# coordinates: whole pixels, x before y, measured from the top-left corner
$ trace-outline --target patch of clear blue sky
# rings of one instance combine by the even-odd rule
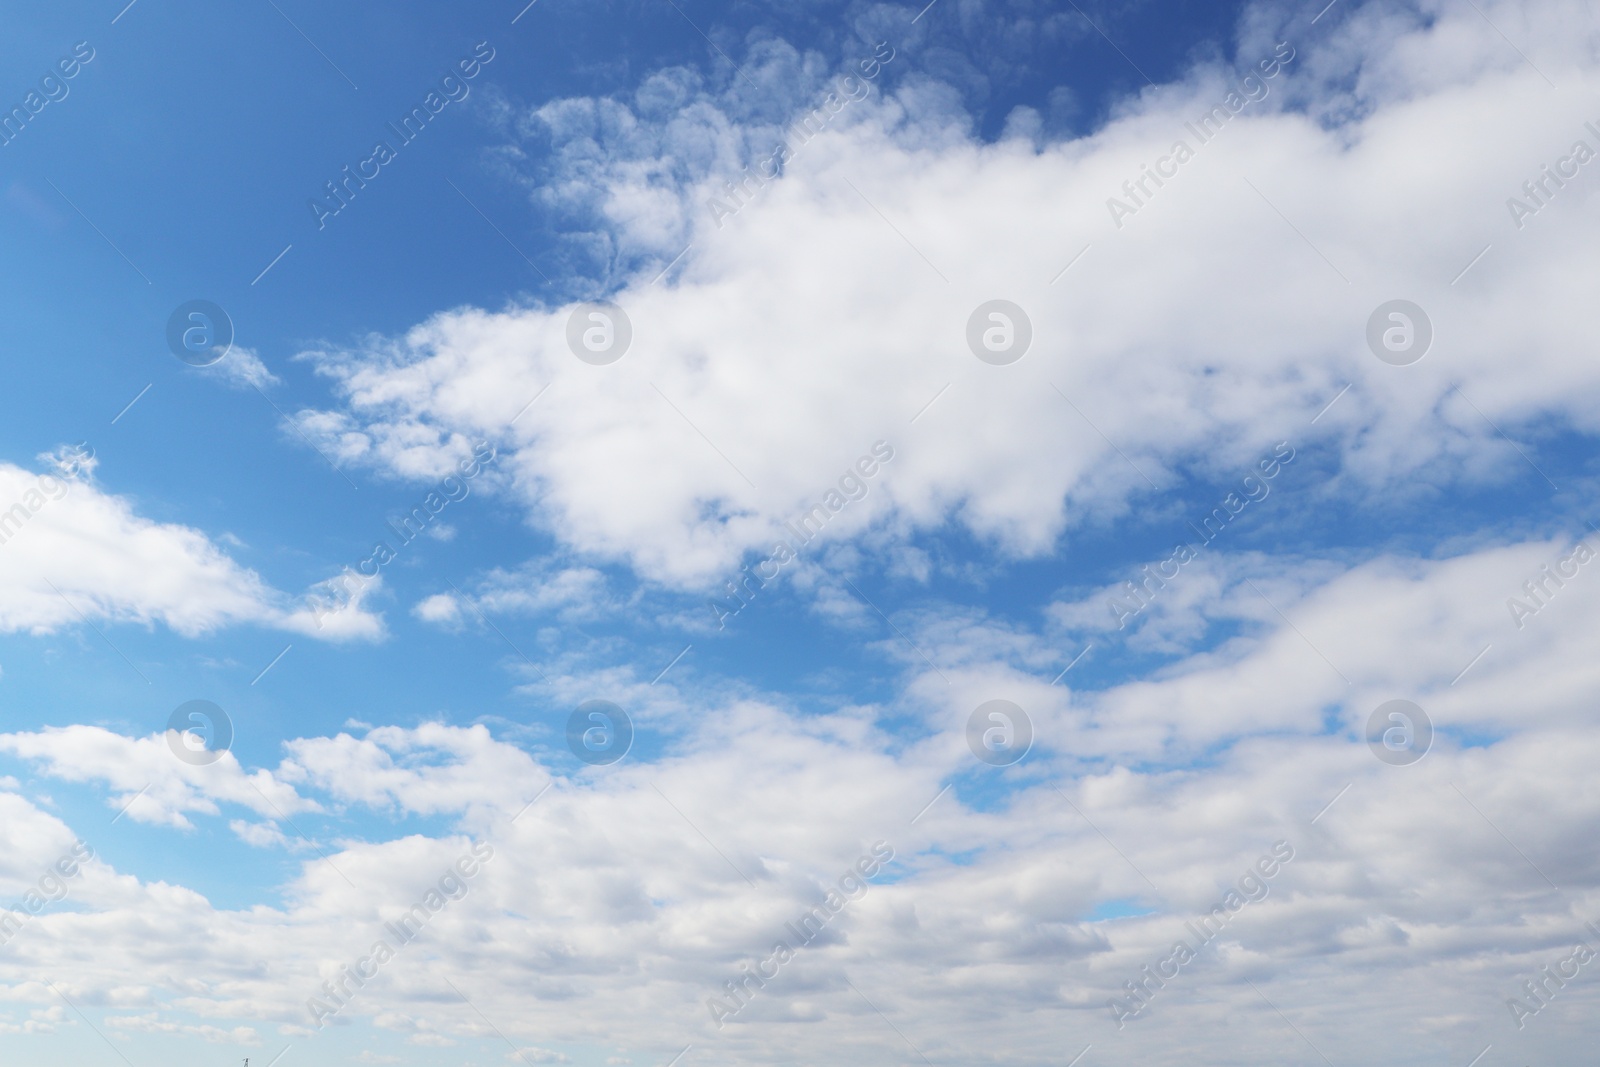
[[[1119,899],[1104,901],[1097,905],[1089,915],[1085,917],[1085,921],[1103,921],[1142,916],[1154,913],[1151,909],[1143,907],[1134,900]]]

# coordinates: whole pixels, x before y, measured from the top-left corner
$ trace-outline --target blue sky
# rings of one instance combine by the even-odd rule
[[[0,548],[0,890],[18,901],[76,839],[96,856],[0,955],[0,1033],[9,1061],[475,1064],[767,1062],[798,1056],[959,1064],[1111,1060],[1436,1063],[1570,1058],[1593,1002],[1584,971],[1541,1006],[1520,984],[1587,938],[1599,872],[1578,847],[1600,816],[1582,782],[1592,761],[1589,542],[1600,547],[1587,321],[1593,177],[1575,142],[1600,148],[1596,37],[1580,5],[1099,3],[469,4],[362,11],[141,1],[13,13],[0,52],[0,106],[19,105],[76,48],[78,68],[0,149],[7,284],[0,288],[0,513],[22,501],[25,523]],[[879,839],[897,858],[733,1025],[716,1027],[706,1001]],[[470,845],[497,848],[461,900],[321,1028],[309,999]],[[1136,1013],[1125,986],[1277,840],[1299,851],[1222,939]],[[1399,766],[1372,757],[1367,716],[1394,697],[1420,703],[1437,733],[1423,760]],[[590,765],[567,747],[567,717],[587,699],[622,706],[637,734],[622,761]],[[226,710],[232,748],[204,767],[176,759],[163,732],[175,707],[202,698]],[[168,318],[194,299],[225,309],[234,345],[214,366],[192,367],[167,347]],[[1034,741],[1022,760],[993,767],[968,749],[969,716],[992,698],[1024,708]],[[711,606],[820,500],[828,526],[734,615]],[[1024,308],[1034,340],[1014,363],[973,358],[966,322],[996,297]],[[567,347],[568,321],[599,300],[622,306],[634,335],[621,360],[595,367]],[[1368,321],[1396,298],[1420,304],[1433,344],[1403,367],[1368,346]],[[309,606],[385,540],[397,551],[358,600],[320,623]],[[395,155],[332,216],[309,205],[383,139]],[[388,525],[452,483],[463,492],[403,546]],[[1184,544],[1194,553],[1131,614],[1126,585]],[[388,129],[475,60],[413,142]],[[784,142],[793,156],[743,203],[730,186]],[[842,473],[875,454],[858,499],[828,511]],[[63,494],[33,507],[24,495],[54,471]],[[1218,509],[1235,517],[1206,545],[1195,528]],[[1192,124],[1219,107],[1227,126],[1202,141]],[[480,442],[495,458],[451,483]],[[1187,145],[1164,182],[1141,177]]]

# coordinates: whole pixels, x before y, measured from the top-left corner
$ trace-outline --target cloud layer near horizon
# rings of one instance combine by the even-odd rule
[[[775,1047],[869,1063],[886,1047],[863,993],[927,1054],[981,1062],[1056,1062],[1059,1042],[1122,1048],[1152,1062],[1232,1063],[1239,1051],[1210,1037],[1226,1015],[1254,1019],[1245,1040],[1263,1056],[1288,1055],[1294,1034],[1270,1023],[1248,983],[1266,986],[1311,1040],[1339,1057],[1408,1063],[1518,1037],[1503,1003],[1524,976],[1565,955],[1600,911],[1600,870],[1590,853],[1566,848],[1600,826],[1600,797],[1581,787],[1594,751],[1586,701],[1595,667],[1578,650],[1600,619],[1597,597],[1564,590],[1518,629],[1501,596],[1571,547],[1543,541],[1433,562],[1390,558],[1301,587],[1302,567],[1220,556],[1212,612],[1247,618],[1248,636],[1100,692],[1049,684],[1039,673],[1052,636],[929,612],[910,631],[945,678],[907,654],[896,701],[810,716],[692,675],[681,690],[633,683],[635,720],[665,740],[661,757],[575,773],[552,735],[515,746],[479,726],[386,727],[288,741],[278,768],[184,767],[158,751],[163,743],[87,727],[0,736],[0,747],[54,778],[102,784],[108,808],[123,806],[137,779],[154,782],[128,814],[179,828],[240,813],[290,831],[328,811],[446,819],[443,832],[320,842],[279,904],[225,910],[190,891],[90,864],[65,908],[29,924],[0,965],[13,1000],[48,1002],[30,974],[44,963],[76,999],[226,1033],[267,1024],[294,1041],[312,1041],[308,1000],[362,956],[475,840],[491,843],[494,858],[339,1014],[436,1046],[489,1036],[479,1017],[442,994],[448,977],[499,1025],[536,1047],[617,1044],[651,1056],[694,1043],[708,1062],[745,1062]],[[1136,1023],[1119,1032],[1105,1006],[1281,840],[1294,857]],[[773,947],[877,841],[894,848],[895,861],[732,1020],[717,1028],[706,1003]],[[3,891],[20,895],[71,841],[71,829],[16,791],[0,793],[12,846]],[[999,694],[1027,708],[1038,734],[1033,754],[1008,772],[974,764],[964,736],[968,709]],[[1440,732],[1422,764],[1386,767],[1366,751],[1366,712],[1397,693],[1420,701]],[[1577,987],[1536,1033],[1556,1049],[1593,998]],[[1253,573],[1289,615],[1283,622],[1238,587],[1236,573]],[[93,937],[93,967],[64,965],[66,945]],[[1495,648],[1462,672],[1459,652],[1487,639]]]

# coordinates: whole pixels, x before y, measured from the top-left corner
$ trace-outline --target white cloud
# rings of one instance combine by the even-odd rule
[[[426,622],[453,627],[461,622],[464,608],[476,618],[473,608],[486,613],[538,615],[554,613],[565,619],[593,618],[617,609],[621,603],[607,588],[605,574],[589,566],[562,566],[546,561],[534,561],[513,570],[496,568],[481,576],[469,601],[459,595],[441,593],[428,596],[414,606],[412,614]]]
[[[258,354],[248,348],[235,345],[222,360],[201,368],[201,372],[233,388],[247,389],[254,388],[259,389],[280,383],[280,379],[269,370]]]
[[[1582,133],[1597,75],[1568,30],[1567,5],[1493,5],[1565,88],[1557,95],[1472,9],[1441,9],[1424,22],[1371,6],[1316,31],[1294,26],[1296,57],[1270,81],[1274,91],[1202,146],[1187,129],[1240,79],[1214,66],[1129,102],[1092,137],[1042,146],[1015,140],[983,145],[916,109],[916,79],[896,96],[864,102],[806,146],[791,168],[719,229],[703,205],[718,189],[709,162],[634,211],[611,210],[624,240],[673,253],[694,242],[673,279],[656,283],[651,262],[614,293],[633,323],[633,349],[609,368],[582,364],[565,347],[568,307],[452,310],[368,347],[309,354],[341,394],[339,410],[303,414],[300,425],[339,457],[411,477],[431,477],[472,438],[502,442],[496,476],[536,523],[582,554],[624,560],[648,578],[679,585],[712,585],[745,552],[762,552],[880,438],[897,454],[828,528],[829,540],[878,524],[902,532],[955,520],[1006,553],[1042,554],[1077,523],[1113,517],[1188,472],[1232,480],[1283,440],[1338,464],[1338,492],[1408,494],[1419,484],[1479,484],[1538,477],[1490,423],[1518,434],[1529,420],[1593,432],[1600,370],[1570,356],[1587,334],[1567,310],[1594,281],[1587,185],[1574,186],[1520,233],[1503,206],[1527,175]],[[1427,308],[1437,335],[1431,355],[1411,368],[1383,364],[1365,346],[1368,315],[1399,295]],[[966,349],[968,314],[997,295],[1021,304],[1033,322],[1032,349],[1014,366],[987,366]],[[1117,229],[1106,203],[1183,137],[1199,152]],[[661,185],[629,142],[601,170]],[[1274,54],[1264,29],[1240,45],[1246,65]],[[662,210],[685,211],[672,242],[652,235]],[[701,100],[694,130],[732,123]],[[1488,243],[1495,250],[1455,285],[1463,266]],[[1315,427],[1310,422],[1347,384],[1352,389]]]
[[[548,783],[550,777],[527,756],[493,740],[485,726],[455,727],[426,723],[414,730],[397,727],[374,728],[359,739],[343,733],[331,738],[308,738],[288,742],[289,757],[279,772],[286,782],[308,784],[345,802],[426,815],[516,810]]]
[[[484,729],[429,725],[292,741],[277,773],[280,805],[351,806],[454,819],[494,851],[468,886],[346,1009],[425,1046],[498,1039],[440,980],[447,976],[515,1042],[659,1049],[664,1060],[692,1042],[709,1063],[762,1061],[777,1046],[788,1056],[875,1064],[896,1040],[847,979],[931,1057],[1058,1063],[1062,1030],[1154,1062],[1234,1063],[1236,1045],[1213,1040],[1221,1016],[1259,1020],[1252,1033],[1275,1035],[1245,979],[1257,983],[1337,1062],[1361,1062],[1377,1023],[1407,1034],[1468,1031],[1478,1044],[1515,1040],[1499,1013],[1516,984],[1600,913],[1600,868],[1566,845],[1600,826],[1600,797],[1574,787],[1600,753],[1586,721],[1592,658],[1577,653],[1600,619],[1600,601],[1567,589],[1517,632],[1501,593],[1566,545],[1558,541],[1486,549],[1445,560],[1380,559],[1300,586],[1267,572],[1257,578],[1293,625],[1225,590],[1219,601],[1251,624],[1223,651],[1188,654],[1154,677],[1097,692],[1051,687],[1050,637],[929,610],[909,631],[951,678],[947,687],[910,655],[896,703],[795,715],[760,699],[730,697],[677,710],[676,737],[662,757],[561,777]],[[71,892],[76,911],[43,915],[0,956],[0,980],[20,981],[46,957],[70,995],[110,998],[132,1017],[155,1013],[162,990],[225,1036],[247,1022],[303,1026],[308,998],[468,848],[466,836],[342,842],[308,864],[280,906],[224,910],[179,887],[141,883],[96,862]],[[1278,839],[1290,841],[1296,857],[1191,970],[1162,990],[1147,1018],[1119,1034],[1104,1005]],[[720,1031],[704,1004],[772,946],[875,840],[893,845],[896,863]],[[121,739],[80,729],[0,738],[57,776],[128,788],[154,740]],[[978,766],[963,735],[970,708],[998,694],[1025,705],[1039,734],[1038,751],[1009,773]],[[1398,693],[1420,701],[1441,729],[1432,752],[1414,768],[1375,761],[1358,732],[1369,706]],[[71,830],[9,793],[0,826],[22,884],[70,840]],[[1451,651],[1493,637],[1497,648],[1454,686]],[[239,770],[193,790],[250,807]],[[1087,918],[1106,901],[1133,901],[1150,914],[1103,922]],[[77,967],[61,945],[93,936],[94,966]],[[1573,987],[1573,1017],[1548,1020],[1550,1034],[1571,1034],[1585,995]],[[922,740],[883,727],[911,715],[931,728]],[[1353,679],[1346,688],[1306,644],[1307,637]],[[1529,857],[1506,847],[1485,816]],[[1257,560],[1226,560],[1224,575]],[[191,816],[217,817],[190,799]]]
[[[345,573],[314,585],[305,598],[277,618],[282,628],[331,641],[359,640],[378,640],[386,634],[383,615],[366,609],[363,604],[383,588],[382,575],[369,577],[347,569]]]
[[[54,1034],[61,1023],[65,1021],[65,1009],[59,1006],[35,1009],[29,1012],[27,1018],[20,1022],[12,1022],[10,1017],[0,1018],[0,1033],[17,1034]]]
[[[314,613],[233,560],[197,528],[154,521],[141,516],[130,499],[109,493],[93,480],[94,461],[91,456],[74,475],[37,474],[12,464],[0,463],[0,615],[0,631],[46,633],[90,619],[147,625],[162,623],[183,636],[196,636],[226,626],[250,623],[290,629],[327,639],[372,638],[383,634],[382,619],[360,609],[359,597],[326,628],[314,625]]]
[[[458,598],[450,594],[435,594],[424,598],[414,606],[413,613],[417,618],[430,623],[453,626],[459,623],[461,614]]]
[[[218,800],[238,804],[261,816],[278,817],[318,808],[266,769],[247,774],[230,751],[222,754],[214,762],[200,767],[176,758],[164,733],[133,739],[95,726],[73,725],[65,727],[48,727],[37,732],[0,734],[0,750],[21,758],[37,761],[45,772],[68,781],[103,783],[116,792],[105,803],[134,821],[165,824],[179,828],[192,828],[188,814],[218,814]]]
[[[262,1042],[254,1029],[242,1026],[227,1030],[208,1025],[192,1025],[164,1019],[156,1012],[130,1016],[107,1016],[104,1021],[109,1028],[120,1031],[131,1031],[156,1034],[173,1034],[199,1037],[208,1042],[252,1046],[260,1046]]]
[[[1158,1062],[1231,1063],[1236,1051],[1196,1039],[1174,1048],[1169,1031],[1214,1035],[1219,1013],[1253,1018],[1251,979],[1340,1063],[1367,1048],[1362,1018],[1407,1027],[1461,1013],[1490,1041],[1506,1029],[1491,1012],[1518,978],[1578,933],[1577,918],[1597,913],[1600,870],[1563,846],[1600,822],[1595,796],[1568,787],[1599,754],[1589,730],[1524,715],[1513,737],[1466,749],[1447,735],[1417,768],[1384,767],[1344,730],[1326,737],[1310,718],[1218,751],[1208,766],[1108,765],[1066,781],[1057,773],[1090,735],[1028,700],[1047,743],[1000,805],[978,799],[991,786],[967,752],[955,700],[927,742],[899,746],[873,725],[884,708],[800,718],[752,701],[696,709],[694,733],[661,760],[563,780],[512,823],[518,804],[547,778],[524,754],[473,729],[384,730],[382,742],[307,738],[290,745],[335,800],[427,813],[466,812],[495,851],[466,891],[351,1000],[348,1012],[430,1046],[499,1038],[440,981],[446,976],[513,1040],[677,1051],[692,1041],[710,1063],[747,1062],[782,1046],[788,1055],[877,1063],[896,1038],[845,983],[847,978],[929,1055],[1057,1063],[1062,1030]],[[108,998],[147,1020],[162,990],[183,995],[143,1029],[189,1024],[183,1012],[215,1020],[213,1037],[237,1041],[241,1023],[300,1024],[322,978],[366,952],[383,925],[467,849],[467,839],[409,836],[379,843],[343,842],[330,855],[353,889],[316,859],[281,908],[220,909],[194,894],[91,867],[71,898],[83,912],[45,915],[0,958],[0,979],[18,980],[46,957],[69,995]],[[1104,1004],[1277,839],[1290,840],[1296,857],[1195,967],[1165,989],[1141,1024],[1119,1035]],[[891,843],[898,859],[723,1030],[712,1027],[704,1001],[770,949],[876,839]],[[1122,686],[1112,697],[1187,723],[1184,683],[1205,657],[1164,683]],[[1281,690],[1307,668],[1279,662],[1280,624],[1241,654],[1240,671]],[[1555,894],[1449,785],[1453,782],[1571,896]],[[1498,682],[1489,673],[1460,684],[1459,708],[1492,708]],[[1136,900],[1151,914],[1101,923],[1086,917],[1107,900]],[[24,827],[61,825],[23,806],[2,824],[10,851]],[[92,966],[77,967],[59,946],[90,935],[98,946]],[[1380,583],[1389,603],[1415,596],[1393,573]],[[1428,696],[1442,726],[1472,717]],[[1456,576],[1439,572],[1423,580],[1437,594]],[[1555,688],[1586,667],[1568,659]],[[1338,793],[1338,802],[1314,827],[1308,820]],[[25,849],[47,858],[56,841]],[[1159,761],[1159,738],[1140,750]]]
[[[275,823],[268,821],[256,823],[236,819],[229,822],[229,828],[241,840],[253,847],[262,848],[290,848],[296,844],[287,837]]]

